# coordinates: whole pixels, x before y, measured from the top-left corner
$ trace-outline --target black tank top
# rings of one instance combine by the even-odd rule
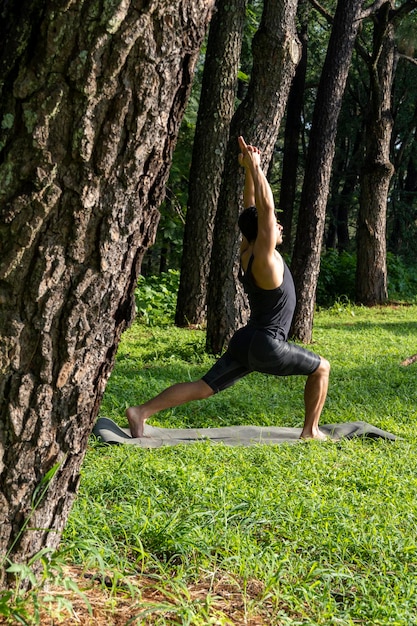
[[[260,329],[271,331],[274,335],[286,340],[288,336],[296,304],[296,297],[294,283],[289,269],[284,261],[284,270],[283,281],[280,287],[269,290],[262,289],[256,285],[252,273],[252,264],[254,259],[253,254],[249,261],[246,272],[240,271],[239,276],[249,300],[251,313],[248,325]]]

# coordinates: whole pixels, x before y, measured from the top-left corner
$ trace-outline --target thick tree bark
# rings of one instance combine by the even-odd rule
[[[387,298],[386,235],[386,218],[389,187],[394,168],[390,160],[391,135],[393,122],[391,110],[391,96],[395,65],[394,25],[390,15],[394,3],[390,1],[385,3],[377,13],[374,20],[374,42],[372,58],[369,64],[370,74],[370,107],[365,132],[365,158],[361,178],[360,208],[358,217],[357,246],[356,300],[367,305],[382,304]]]
[[[237,160],[238,150],[237,138],[241,133],[249,143],[257,145],[263,152],[263,165],[265,169],[271,159],[293,76],[300,57],[300,44],[296,35],[295,22],[297,0],[265,0],[261,22],[253,41],[253,68],[247,95],[238,108],[231,122],[230,137],[226,153],[224,172],[217,210],[214,233],[208,293],[207,328],[207,350],[212,353],[219,354],[237,327],[245,323],[247,316],[243,292],[237,281],[239,236],[237,222],[242,200],[243,174]]]
[[[360,22],[363,0],[339,0],[334,18],[332,31],[318,89],[313,116],[298,222],[296,238],[291,268],[293,273],[297,295],[297,304],[293,322],[292,335],[305,343],[311,342],[315,303],[316,289],[320,266],[320,260],[331,171],[334,154],[338,119],[355,41]]]
[[[216,9],[210,26],[195,135],[189,179],[187,215],[184,234],[180,284],[178,294],[175,323],[180,326],[191,324],[202,324],[206,318],[206,299],[212,244],[214,222],[217,206],[231,119],[234,111],[241,46],[246,13],[246,0],[217,0]]]
[[[25,0],[22,4],[2,2],[1,20],[3,44],[0,61],[1,152],[0,173],[0,335],[0,554],[14,560],[26,560],[45,546],[56,547],[77,489],[80,467],[121,334],[132,319],[134,308],[133,293],[142,256],[154,237],[160,203],[182,114],[187,100],[195,62],[213,6],[212,0],[190,0],[104,3]]]

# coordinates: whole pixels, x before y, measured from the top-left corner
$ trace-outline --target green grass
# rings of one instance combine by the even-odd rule
[[[332,365],[331,384],[321,423],[364,420],[404,438],[396,442],[359,440],[274,446],[232,447],[207,442],[150,450],[122,446],[105,447],[92,440],[83,465],[81,486],[64,535],[62,549],[70,562],[115,571],[126,577],[140,573],[153,576],[159,586],[176,599],[176,614],[159,607],[157,624],[230,624],[209,603],[193,603],[184,592],[188,585],[226,575],[237,582],[246,600],[245,616],[267,611],[266,624],[352,625],[417,624],[417,475],[416,471],[417,363],[404,368],[399,363],[417,351],[417,306],[368,309],[336,305],[329,311],[318,312],[315,321],[313,350],[328,358]],[[125,426],[124,410],[128,405],[139,403],[177,381],[199,378],[214,360],[204,353],[205,333],[169,327],[151,328],[136,324],[125,334],[100,412]],[[303,420],[303,378],[278,379],[254,373],[222,394],[153,416],[151,424],[166,427],[221,426],[241,424],[300,426]],[[255,580],[258,584],[256,595],[247,592]]]

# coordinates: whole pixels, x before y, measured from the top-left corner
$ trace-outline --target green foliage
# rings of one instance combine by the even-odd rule
[[[415,54],[416,42],[417,12],[415,9],[401,18],[396,27],[395,38],[398,49],[401,53],[411,57]],[[397,5],[401,3],[396,2]]]
[[[417,267],[404,264],[402,257],[393,255],[392,253],[388,253],[387,256],[388,278],[388,289],[390,299],[395,299],[403,301],[416,302],[417,300]]]
[[[321,261],[320,272],[317,288],[317,295],[316,299],[319,306],[332,306],[337,300],[344,299],[350,301],[355,301],[355,287],[356,255],[345,252],[339,253],[335,250],[330,250],[322,255]]]
[[[321,265],[317,288],[317,306],[326,307],[341,306],[355,301],[356,254],[345,252],[339,253],[333,249],[324,253],[321,259]],[[387,253],[388,292],[389,299],[405,302],[416,302],[417,294],[417,268],[412,265],[405,263],[402,257]]]
[[[243,35],[241,61],[241,74],[240,78],[245,83],[249,82],[253,59],[252,58],[252,41],[255,34],[258,29],[262,14],[263,4],[260,0],[249,0],[246,10],[246,22]]]
[[[136,303],[138,318],[146,324],[151,326],[168,324],[173,322],[175,314],[176,302],[180,273],[176,270],[168,270],[168,272],[162,273],[157,276],[144,277],[139,275],[138,286],[135,292]]]

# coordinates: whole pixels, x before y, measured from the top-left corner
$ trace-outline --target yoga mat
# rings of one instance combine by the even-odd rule
[[[97,420],[92,433],[102,442],[108,444],[125,444],[134,445],[144,448],[156,448],[164,446],[172,446],[180,444],[190,444],[204,440],[209,440],[215,443],[221,443],[231,446],[241,445],[246,446],[258,444],[277,444],[287,442],[300,442],[301,428],[283,427],[235,426],[212,428],[192,428],[188,429],[160,428],[145,424],[144,437],[132,439],[129,428],[122,428],[109,418],[102,417]],[[374,439],[379,438],[394,441],[398,437],[362,421],[344,423],[320,425],[320,430],[329,436],[331,440],[350,439],[357,437],[364,437]]]

